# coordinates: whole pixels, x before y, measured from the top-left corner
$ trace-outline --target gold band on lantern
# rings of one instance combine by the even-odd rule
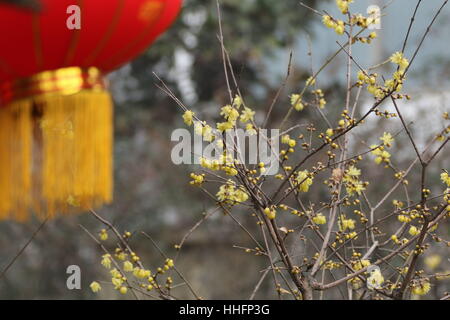
[[[51,94],[56,93],[64,95],[71,95],[85,89],[96,90],[103,90],[107,88],[106,82],[100,70],[94,67],[84,69],[77,67],[68,67],[55,70],[41,72],[29,77],[5,82],[0,85],[0,108],[12,101],[45,94]]]

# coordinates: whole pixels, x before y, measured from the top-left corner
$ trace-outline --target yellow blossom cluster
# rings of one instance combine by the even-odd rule
[[[450,174],[449,176],[448,172],[445,172],[441,173],[440,177],[443,183],[445,183],[449,188],[450,186]]]
[[[339,230],[342,232],[346,231],[347,229],[352,230],[355,228],[355,220],[346,218],[345,215],[341,215],[338,220]]]
[[[402,52],[396,52],[390,57],[389,61],[397,65],[397,70],[393,74],[392,79],[387,79],[384,81],[384,85],[378,85],[377,80],[378,74],[368,74],[366,71],[362,70],[359,71],[357,76],[358,80],[356,84],[358,86],[367,85],[367,91],[371,94],[378,99],[383,99],[388,93],[393,92],[398,92],[402,90],[403,81],[405,78],[405,72],[410,62],[404,56]]]
[[[238,95],[236,95],[231,104],[226,105],[221,108],[220,114],[226,121],[217,123],[216,127],[219,132],[223,132],[235,128],[238,119],[244,124],[246,124],[246,131],[252,134],[256,133],[254,126],[247,122],[253,121],[255,113],[252,109],[245,106],[240,114],[239,110],[243,104],[242,98]],[[213,128],[204,121],[195,121],[194,119],[195,113],[190,110],[186,110],[183,115],[184,122],[190,127],[193,123],[195,133],[202,136],[205,141],[213,141],[215,137]]]
[[[197,135],[202,136],[204,141],[212,142],[214,139],[215,138],[212,127],[204,122],[205,121],[199,122],[201,121],[195,121],[194,124],[194,131]]]
[[[99,234],[99,236],[100,240],[105,241],[108,239],[108,234],[106,230],[107,229],[102,229]]]
[[[276,218],[276,210],[273,208],[266,207],[264,210],[264,214],[266,215],[268,219],[272,220]]]
[[[111,278],[111,282],[113,285],[115,290],[119,291],[122,294],[126,294],[128,291],[127,285],[126,283],[127,279],[120,271],[115,268],[113,268],[110,272]]]
[[[314,217],[313,216],[312,221],[316,224],[320,225],[322,224],[326,224],[327,220],[325,216],[323,214],[319,213]]]
[[[297,111],[300,111],[304,109],[304,105],[302,101],[302,96],[299,94],[292,94],[290,97],[291,106]]]
[[[308,88],[308,86],[312,86],[315,85],[316,81],[314,77],[310,76],[305,82],[305,84]]]
[[[420,232],[420,231],[417,227],[413,226],[410,226],[410,228],[408,232],[410,235],[415,236],[419,234]]]
[[[344,175],[343,177],[343,181],[344,181],[347,193],[350,196],[356,194],[360,195],[363,190],[364,192],[366,183],[363,182],[359,180],[359,177],[361,173],[361,170],[352,165],[346,170]]]
[[[250,135],[255,135],[257,133],[256,129],[254,125],[250,123],[247,123],[246,126],[246,133]]]
[[[109,254],[104,254],[102,257],[101,263],[105,268],[110,269],[111,267],[111,263],[112,263],[111,259],[111,255]]]
[[[429,280],[425,279],[425,280],[417,282],[412,285],[412,293],[418,295],[425,295],[430,291],[431,287]]]
[[[411,221],[420,217],[420,214],[418,210],[414,209],[409,211],[404,211],[399,214],[397,218],[400,222],[406,223],[411,222]]]
[[[217,129],[221,132],[234,128],[238,119],[244,124],[248,122],[253,120],[255,112],[251,109],[245,106],[243,112],[239,115],[239,110],[243,104],[242,98],[240,96],[236,95],[231,105],[227,105],[221,108],[220,115],[227,121],[223,122],[217,123]],[[247,125],[246,130],[252,129]]]
[[[405,58],[403,53],[401,52],[396,52],[390,57],[390,61],[393,63],[398,65],[399,69],[399,71],[405,71],[405,69],[409,66],[409,62],[408,59]]]
[[[378,74],[374,73],[372,74],[368,74],[364,71],[360,70],[357,75],[358,79],[358,80],[356,84],[358,86],[363,86],[365,83],[367,86],[367,91],[371,94],[378,99],[382,99],[385,95],[386,91],[383,87],[377,84],[377,80]]]
[[[290,147],[292,148],[296,146],[296,140],[291,138],[288,134],[281,136],[281,142],[282,144],[286,144]]]
[[[220,170],[224,171],[227,175],[234,176],[238,173],[234,165],[234,164],[238,162],[231,157],[231,156],[224,153],[217,159],[210,160],[204,157],[199,158],[200,165],[204,168],[209,169],[215,171]]]
[[[239,203],[244,202],[248,199],[249,195],[245,192],[243,187],[237,187],[235,182],[231,180],[229,180],[224,184],[220,186],[219,190],[216,195],[218,200],[225,203],[232,205],[236,203]]]
[[[186,110],[182,116],[184,121],[186,125],[191,126],[193,123],[194,112],[193,112],[190,110]]]
[[[370,260],[366,259],[361,259],[363,260],[357,259],[359,260],[353,260],[352,263],[352,268],[356,271],[360,270],[371,265],[371,264]]]
[[[377,145],[371,145],[370,148],[374,150],[370,152],[376,156],[375,160],[374,160],[376,164],[379,164],[383,162],[387,164],[389,164],[391,155],[388,151],[385,150],[385,146],[387,148],[391,147],[391,145],[394,140],[391,134],[385,132],[381,138],[380,136],[380,139],[383,143],[384,144],[379,146]]]
[[[324,109],[327,102],[326,101],[324,97],[324,94],[322,90],[320,89],[316,89],[318,90],[313,90],[312,93],[317,96],[318,101],[318,105],[320,109]]]
[[[335,30],[335,31],[338,35],[342,35],[344,33],[345,29],[345,25],[344,21],[340,20],[336,20],[332,18],[332,17],[328,15],[324,15],[322,20],[323,24],[327,27]]]
[[[358,237],[357,238],[357,233],[354,231],[351,232],[345,235],[345,238],[348,239],[357,239]]]
[[[242,123],[246,123],[250,121],[253,121],[255,113],[256,112],[247,107],[244,107],[244,109],[241,114],[240,116],[240,120]]]
[[[380,22],[379,19],[378,19],[371,17],[366,17],[361,14],[357,13],[359,14],[352,15],[351,19],[350,20],[351,25],[356,25],[364,29],[368,28],[369,26],[373,24],[377,24]]]
[[[296,173],[294,180],[295,180],[295,184],[299,191],[304,192],[308,192],[310,187],[313,183],[313,178],[312,174],[307,171],[309,170],[304,170]]]
[[[102,256],[101,263],[105,268],[110,269],[111,282],[115,290],[122,294],[126,294],[129,288],[131,288],[125,273],[131,273],[136,279],[140,287],[149,291],[158,286],[155,279],[152,275],[152,273],[149,269],[145,269],[140,262],[140,258],[133,252],[128,249],[124,249],[130,252],[129,254],[125,253],[123,249],[119,246],[115,249],[115,257],[119,260],[123,260],[122,269],[120,269],[119,265],[108,252]],[[174,260],[167,258],[163,267],[158,268],[158,274],[162,274],[169,269],[174,267]],[[101,285],[94,280],[90,285],[91,290],[95,293],[101,290]],[[123,239],[131,238],[131,233],[126,231],[123,235]],[[166,281],[166,287],[171,284],[171,279]],[[118,268],[112,268],[113,263]],[[139,282],[145,279],[145,283]],[[126,260],[129,255],[130,259]]]
[[[353,2],[353,0],[336,0],[336,4],[339,9],[342,13],[343,14],[347,14],[348,12],[349,4]]]
[[[226,105],[221,108],[220,116],[221,114],[224,118],[226,120],[232,124],[234,125],[239,117],[239,111],[235,108],[230,105]]]
[[[444,195],[443,199],[447,205],[446,210],[449,214],[450,217],[450,188],[447,188],[444,193]]]
[[[205,174],[200,174],[198,175],[194,173],[191,173],[190,176],[193,180],[190,181],[190,184],[193,185],[200,186],[204,182]]]
[[[376,32],[372,32],[366,37],[357,37],[356,40],[362,42],[360,43],[370,44],[374,38],[375,39],[377,37],[377,33]]]
[[[342,267],[344,265],[340,262],[337,262],[332,260],[328,260],[323,264],[322,269],[329,270],[337,269]]]

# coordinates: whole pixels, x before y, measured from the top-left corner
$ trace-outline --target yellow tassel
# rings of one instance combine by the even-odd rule
[[[84,90],[71,95],[55,94],[47,94],[27,99],[18,100],[0,109],[0,219],[10,218],[21,221],[26,220],[32,210],[40,217],[52,217],[59,213],[63,214],[88,210],[102,205],[111,201],[113,184],[112,171],[112,149],[113,145],[112,112],[112,102],[109,93],[103,90]]]
[[[27,215],[27,210],[30,204],[31,178],[31,151],[32,127],[30,114],[31,108],[31,101],[20,101],[15,102],[4,108],[0,108],[0,219],[13,218],[19,221],[25,220]]]

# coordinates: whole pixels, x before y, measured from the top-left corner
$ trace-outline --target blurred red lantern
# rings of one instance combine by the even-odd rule
[[[111,101],[103,78],[104,74],[117,68],[135,57],[149,46],[175,19],[180,9],[182,0],[41,0],[42,8],[40,12],[25,11],[9,5],[0,5],[0,29],[4,31],[0,37],[0,139],[0,218],[26,219],[31,209],[44,217],[59,212],[68,212],[84,210],[109,202],[112,197],[112,122]]]

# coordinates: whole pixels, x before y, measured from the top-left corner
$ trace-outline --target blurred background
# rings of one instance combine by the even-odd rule
[[[113,204],[98,211],[120,230],[134,232],[130,243],[148,267],[160,266],[163,260],[149,241],[140,234],[142,230],[151,235],[168,256],[175,256],[174,245],[180,242],[185,233],[214,205],[196,189],[189,187],[189,174],[196,167],[184,165],[176,166],[170,160],[171,147],[170,136],[173,129],[183,127],[180,109],[167,95],[156,87],[157,80],[152,73],[158,74],[185,104],[203,119],[212,119],[221,105],[227,104],[227,93],[218,38],[218,21],[215,0],[185,0],[182,12],[174,26],[166,33],[141,57],[109,76],[115,101],[115,199]],[[335,33],[323,27],[320,18],[294,0],[221,0],[224,39],[246,103],[257,111],[256,120],[261,119],[285,76],[290,52],[293,52],[293,71],[273,115],[272,121],[278,124],[289,105],[288,95],[302,88],[304,82],[337,48]],[[11,268],[0,280],[0,299],[74,299],[117,298],[115,290],[103,290],[95,296],[88,287],[92,280],[108,281],[108,273],[100,264],[101,250],[78,225],[81,224],[95,234],[103,227],[93,216],[86,214],[48,222]],[[176,265],[202,296],[211,299],[244,299],[249,297],[260,276],[259,271],[266,267],[264,258],[246,254],[232,245],[252,246],[230,218],[219,212],[215,214],[194,233],[185,244]],[[433,133],[427,124],[431,121],[442,123],[439,118],[443,111],[450,111],[450,54],[448,48],[450,25],[450,7],[446,7],[426,41],[404,89],[414,98],[402,107],[409,121],[414,121],[413,129],[422,145]],[[363,68],[381,62],[400,49],[415,5],[412,0],[356,0],[351,10],[365,14],[369,5],[388,6],[382,18],[378,37],[370,47],[362,44],[355,46],[354,53]],[[14,257],[40,224],[37,220],[25,224],[0,222],[0,271]],[[346,54],[342,54],[317,78],[318,86],[324,90],[330,108],[341,103],[345,74],[341,66]],[[423,1],[406,52],[407,58],[412,53],[441,1]],[[80,266],[82,273],[82,290],[68,290],[66,286],[66,267],[74,264]],[[441,188],[438,168],[449,168],[449,153],[447,149],[441,156],[431,177],[431,187]],[[360,135],[370,143],[387,129],[372,121]],[[332,14],[338,14],[333,1],[310,1],[304,3],[319,10],[323,9]],[[404,162],[396,162],[400,168],[413,158],[406,137],[402,135],[398,152],[405,152]],[[265,281],[256,298],[275,298],[272,281]],[[450,288],[449,280],[438,287],[427,298],[435,298]],[[255,228],[254,223],[237,211],[234,216],[249,228]],[[449,258],[448,248],[436,248],[427,252]],[[436,268],[441,271],[450,270],[448,259],[444,259]],[[190,297],[185,289],[181,288],[175,293],[181,297]],[[300,117],[314,116],[306,109]],[[114,249],[114,241],[111,236],[107,243]],[[368,172],[375,178],[380,172]],[[382,192],[373,188],[372,192]]]

